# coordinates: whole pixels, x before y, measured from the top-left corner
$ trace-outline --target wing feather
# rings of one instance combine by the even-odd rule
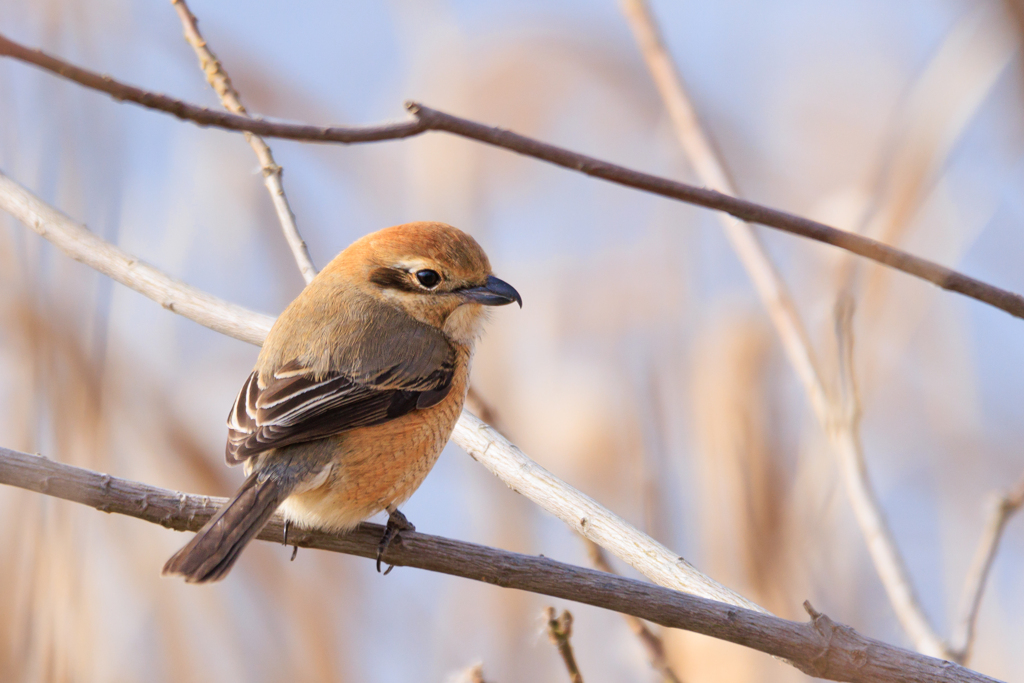
[[[344,367],[320,376],[298,360],[290,361],[264,379],[266,385],[261,388],[259,371],[252,372],[243,385],[229,414],[226,458],[229,464],[236,464],[266,450],[325,437],[360,427],[382,424],[415,410],[431,407],[448,395],[454,373],[455,349],[442,333],[410,319],[414,325],[396,335],[403,345],[382,343],[378,340],[355,340],[365,345],[370,344],[379,350],[373,363],[359,362],[357,367]]]

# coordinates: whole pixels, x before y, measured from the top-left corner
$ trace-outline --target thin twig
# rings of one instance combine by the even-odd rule
[[[257,135],[246,131],[245,136],[260,162],[265,185],[269,193],[287,242],[304,279],[308,283],[316,276],[317,271],[310,257],[307,247],[298,230],[294,216],[284,191],[282,180],[283,169],[275,162],[270,147]],[[182,23],[185,39],[193,48],[208,82],[218,95],[225,108],[233,113],[248,117],[248,113],[223,66],[210,49],[198,29],[198,21],[183,0],[171,0]]]
[[[630,629],[640,641],[647,655],[651,667],[659,673],[665,683],[682,683],[671,667],[666,658],[664,645],[661,638],[657,635],[639,618],[629,615],[623,615]],[[613,574],[617,574],[608,561],[601,547],[594,543],[588,541],[587,546],[589,555],[592,563],[597,570]]]
[[[320,142],[356,143],[406,138],[429,130],[443,131],[538,159],[620,185],[730,214],[737,218],[838,247],[998,308],[1016,317],[1024,318],[1024,297],[973,278],[941,265],[894,248],[867,237],[838,229],[825,224],[714,191],[633,170],[526,137],[503,129],[491,127],[410,102],[405,106],[416,118],[412,121],[364,127],[320,127],[301,124],[286,124],[213,111],[158,94],[132,87],[23,46],[0,35],[0,56],[9,56],[50,71],[85,86],[112,95],[115,99],[128,101],[204,125],[239,131],[249,131],[263,136]]]
[[[961,601],[960,612],[950,646],[956,662],[964,664],[968,661],[973,645],[977,618],[988,577],[996,555],[1001,537],[1008,521],[1024,504],[1024,479],[1022,479],[1013,490],[997,498],[990,514],[965,580]]]
[[[919,651],[947,659],[953,658],[949,648],[935,632],[925,614],[871,482],[864,460],[859,428],[861,408],[853,366],[853,337],[852,320],[854,308],[853,298],[846,294],[840,294],[835,307],[835,322],[840,378],[840,396],[833,404],[829,435],[838,456],[842,477],[853,511],[864,536],[874,564],[897,617]]]
[[[962,667],[864,637],[852,629],[815,612],[810,622],[796,622],[598,571],[565,564],[547,558],[529,556],[415,532],[403,532],[402,543],[388,548],[388,562],[577,602],[632,615],[667,627],[684,629],[731,642],[782,658],[809,675],[840,681],[990,683],[995,680]],[[103,512],[123,514],[180,531],[198,531],[227,499],[176,492],[99,473],[0,447],[0,483],[97,508]],[[289,544],[375,559],[382,526],[364,523],[351,533],[341,535],[291,528]],[[283,533],[283,517],[275,515],[258,537],[278,545]]]
[[[565,483],[537,464],[499,433],[468,412],[463,412],[452,436],[453,440],[506,484],[567,524],[587,538],[599,544],[657,584],[755,610],[762,610],[756,604],[701,573],[682,558],[579,491]],[[84,263],[160,303],[166,308],[232,337],[259,345],[269,331],[274,319],[225,302],[178,281],[105,241],[44,202],[0,172],[0,206],[71,257]]]
[[[571,642],[573,617],[571,613],[565,610],[557,618],[555,608],[548,606],[545,611],[547,622],[547,629],[550,640],[556,646],[568,672],[571,683],[583,683],[583,679],[576,662]]]

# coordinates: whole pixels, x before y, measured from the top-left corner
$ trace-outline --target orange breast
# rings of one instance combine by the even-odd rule
[[[425,479],[447,442],[462,410],[468,386],[469,352],[460,350],[450,393],[437,405],[410,413],[385,424],[363,428],[308,444],[301,444],[290,448],[330,449],[333,454],[329,465],[311,488],[293,493],[280,507],[287,519],[303,527],[330,530],[344,530],[391,506],[397,507],[406,501]]]

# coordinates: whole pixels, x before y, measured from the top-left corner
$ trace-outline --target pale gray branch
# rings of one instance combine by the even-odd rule
[[[828,432],[838,457],[843,482],[855,516],[863,534],[877,571],[898,619],[918,650],[929,655],[951,659],[952,654],[946,644],[935,632],[925,614],[895,540],[870,481],[863,455],[859,427],[861,410],[853,366],[853,337],[852,320],[854,305],[851,296],[841,294],[836,304],[835,321],[840,373],[840,398],[834,401]]]
[[[1009,519],[1024,506],[1024,478],[1012,491],[998,497],[995,501],[965,580],[960,607],[960,612],[950,646],[955,660],[961,663],[967,663],[973,646],[977,618],[985,588],[999,545],[1004,530]]]

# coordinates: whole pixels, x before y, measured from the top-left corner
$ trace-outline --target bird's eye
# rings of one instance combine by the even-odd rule
[[[441,276],[434,270],[425,269],[417,272],[416,277],[420,285],[428,289],[432,289],[438,285],[441,280]]]

